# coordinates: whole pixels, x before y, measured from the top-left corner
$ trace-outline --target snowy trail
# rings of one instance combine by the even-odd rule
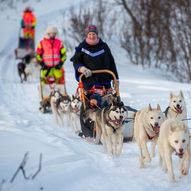
[[[73,161],[77,161],[80,165],[89,163],[96,164],[97,159],[96,153],[106,156],[101,152],[100,146],[90,145],[79,138],[69,129],[60,129],[56,126],[52,114],[43,115],[38,111],[39,101],[37,89],[37,83],[34,84],[30,83],[20,84],[17,74],[16,67],[16,63],[13,57],[13,51],[17,43],[14,43],[10,46],[8,41],[7,47],[4,51],[8,54],[1,61],[1,69],[0,67],[1,81],[0,87],[1,95],[0,94],[1,104],[0,108],[3,113],[1,116],[0,123],[2,127],[0,128],[2,140],[4,142],[3,138],[4,136],[8,139],[12,140],[15,136],[25,142],[27,138],[27,144],[23,145],[17,139],[16,143],[10,143],[7,145],[2,145],[1,152],[4,156],[2,160],[6,165],[1,165],[1,178],[9,178],[11,172],[7,169],[15,169],[18,164],[19,160],[24,153],[29,150],[36,157],[40,150],[45,155],[44,160],[45,167],[51,165],[64,158],[60,164],[69,163],[69,167],[72,166]],[[55,157],[46,157],[46,150],[49,150],[49,147],[59,147]],[[36,153],[32,148],[41,145],[47,144],[48,149],[37,149]],[[91,152],[93,151],[92,147],[97,147],[100,152]],[[10,160],[6,161],[9,157],[13,157],[14,154],[15,161],[14,162]],[[11,153],[16,146],[17,154]],[[7,146],[10,150],[10,152],[7,156]],[[17,42],[16,36],[13,42]],[[71,83],[75,83],[73,79]],[[35,165],[31,164],[35,169]],[[62,153],[58,150],[64,151]],[[68,138],[69,135],[72,138]]]

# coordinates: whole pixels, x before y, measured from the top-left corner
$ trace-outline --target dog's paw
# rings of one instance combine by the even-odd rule
[[[145,163],[146,162],[150,163],[151,162],[151,158],[150,157],[146,157],[145,159]]]
[[[144,160],[140,158],[140,160],[139,158],[140,168],[144,168],[145,167],[144,164]]]
[[[163,172],[166,173],[167,173],[167,168],[162,167]]]
[[[170,177],[170,182],[175,183],[178,181],[173,177],[171,179]]]
[[[188,170],[186,169],[182,169],[181,172],[181,174],[185,176],[186,175],[188,174]]]
[[[79,135],[80,131],[81,130],[75,130],[75,134]]]
[[[177,182],[173,173],[171,176],[169,173],[169,176],[170,182],[174,183]]]

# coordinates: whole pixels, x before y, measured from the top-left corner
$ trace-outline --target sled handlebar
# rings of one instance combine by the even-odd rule
[[[93,69],[92,74],[95,74],[106,73],[111,75],[113,79],[114,84],[114,88],[116,92],[116,96],[119,98],[120,98],[119,89],[119,88],[116,76],[115,75],[112,71],[108,70],[94,70]],[[79,77],[79,83],[82,84],[83,84],[82,78],[86,76],[83,74],[82,73]],[[84,109],[85,107],[85,101],[84,96],[81,97],[82,103],[83,101]],[[82,95],[84,94],[84,89],[82,88],[80,88],[80,94]]]
[[[93,74],[106,73],[110,74],[113,78],[115,80],[117,80],[115,75],[112,71],[105,69],[101,69],[103,70],[93,70],[91,71],[92,73]],[[82,77],[84,77],[84,74],[81,74],[79,78],[80,81],[82,81]]]
[[[104,69],[105,70],[95,70],[91,71],[93,75],[94,74],[107,73],[111,75],[113,78],[114,83],[114,87],[116,91],[117,96],[119,96],[119,89],[116,76],[115,75],[112,71]],[[79,82],[82,83],[83,83],[82,78],[86,76],[83,74],[82,73],[79,77]]]

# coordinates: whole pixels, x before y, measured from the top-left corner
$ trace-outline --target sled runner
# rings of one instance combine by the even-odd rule
[[[42,78],[41,78],[39,87],[38,91],[39,89],[40,103],[40,107],[39,109],[42,113],[51,112],[50,105],[50,100],[51,92],[54,90],[58,90],[61,94],[61,95],[65,96],[67,95],[65,83],[65,73],[63,67],[62,70],[62,77],[56,80],[54,76],[49,76]]]

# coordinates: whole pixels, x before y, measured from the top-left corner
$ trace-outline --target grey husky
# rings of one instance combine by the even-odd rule
[[[77,94],[76,96],[72,95],[70,107],[70,122],[72,129],[76,132],[74,133],[79,133],[81,131],[80,120],[80,109],[82,104],[80,100],[80,98]]]
[[[52,113],[54,114],[56,121],[57,124],[62,126],[64,125],[63,121],[63,117],[65,114],[66,118],[67,123],[69,123],[69,117],[70,107],[70,103],[71,101],[69,96],[67,95],[62,95],[60,91],[58,90],[53,90],[50,95],[50,102]]]
[[[100,140],[106,151],[109,155],[118,156],[120,155],[122,151],[123,141],[123,123],[127,115],[127,111],[125,107],[122,102],[116,102],[114,101],[113,103],[106,107],[102,109],[96,110],[88,110],[89,114],[88,115],[95,124],[96,134],[96,138],[95,143],[99,143]]]

